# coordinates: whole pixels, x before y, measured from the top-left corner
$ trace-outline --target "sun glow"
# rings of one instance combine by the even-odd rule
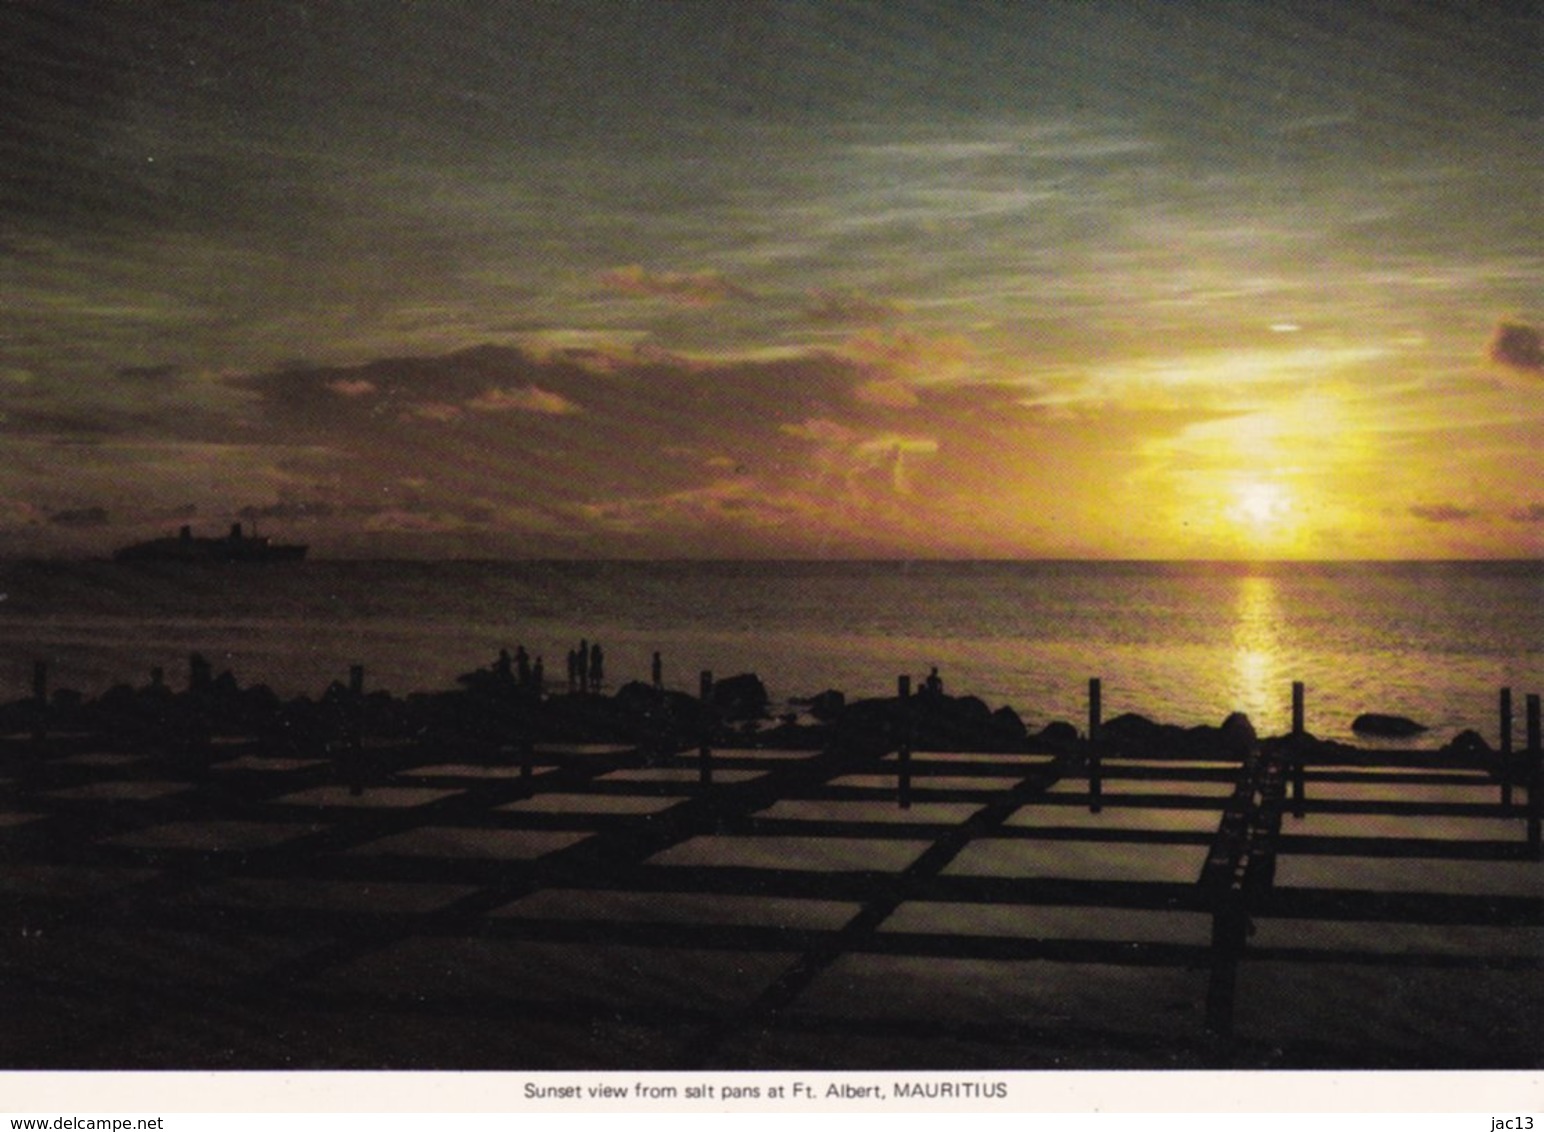
[[[1231,488],[1231,501],[1223,507],[1223,518],[1233,537],[1240,547],[1250,553],[1292,554],[1298,547],[1302,533],[1302,523],[1292,493],[1281,483],[1267,480],[1249,479],[1235,483]]]
[[[1235,501],[1229,517],[1261,534],[1268,534],[1279,529],[1290,515],[1291,509],[1290,499],[1284,489],[1276,484],[1261,482],[1248,482],[1238,486],[1235,493]]]

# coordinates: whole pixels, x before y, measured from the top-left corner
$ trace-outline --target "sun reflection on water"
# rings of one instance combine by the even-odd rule
[[[1251,575],[1239,579],[1233,633],[1232,695],[1234,710],[1245,711],[1260,733],[1266,734],[1281,730],[1283,688],[1287,687],[1281,633],[1282,616],[1276,579],[1266,575]]]

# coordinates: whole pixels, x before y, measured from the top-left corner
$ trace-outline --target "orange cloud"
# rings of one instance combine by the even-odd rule
[[[817,451],[813,461],[820,474],[842,478],[850,492],[861,492],[862,485],[870,481],[874,473],[881,473],[890,490],[899,495],[911,494],[912,486],[907,470],[908,460],[921,456],[934,456],[940,447],[935,439],[888,432],[875,435],[864,435],[851,428],[826,419],[809,419],[799,424],[782,424],[779,430],[785,434],[815,444]]]
[[[966,338],[958,335],[928,336],[912,332],[888,333],[865,331],[850,338],[837,352],[840,357],[854,364],[873,382],[904,380],[930,382],[962,379],[968,375],[974,356],[973,348]]]
[[[854,396],[859,402],[882,407],[908,409],[917,407],[920,402],[918,395],[914,388],[902,381],[894,379],[884,379],[865,382],[855,387]]]
[[[466,407],[474,411],[487,413],[516,412],[525,412],[549,415],[565,415],[576,414],[582,411],[579,405],[557,393],[546,390],[534,385],[521,388],[492,388],[466,403]]]
[[[651,272],[638,263],[608,270],[599,275],[600,283],[610,289],[630,296],[664,299],[692,307],[705,307],[730,299],[747,299],[753,297],[750,291],[728,281],[717,271],[702,271],[693,273]]]
[[[374,383],[366,379],[340,379],[327,383],[326,388],[337,395],[349,398],[365,396],[377,392],[377,388]]]

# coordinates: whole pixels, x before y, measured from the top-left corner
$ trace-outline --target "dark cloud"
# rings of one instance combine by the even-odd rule
[[[350,367],[315,366],[298,364],[276,371],[237,379],[238,386],[253,391],[283,421],[296,424],[307,422],[323,428],[341,427],[368,417],[387,419],[409,414],[415,405],[431,404],[463,405],[485,395],[492,388],[535,385],[536,375],[544,370],[538,362],[519,348],[488,345],[439,356],[409,356],[385,358]],[[580,372],[577,367],[558,366],[558,375],[570,378]]]
[[[133,430],[133,420],[127,416],[104,409],[93,408],[77,410],[65,408],[40,408],[14,408],[0,416],[0,430],[20,435],[39,436],[83,442],[99,441],[103,439],[125,435]]]
[[[804,312],[807,319],[822,324],[876,323],[890,321],[901,313],[899,305],[854,292],[842,292],[817,289],[811,292]]]
[[[1536,327],[1520,323],[1503,321],[1496,327],[1488,347],[1488,355],[1492,361],[1517,371],[1535,374],[1544,374],[1544,334]]]
[[[132,382],[159,383],[168,381],[176,377],[180,371],[179,367],[173,364],[168,363],[148,366],[130,366],[119,368],[114,375],[121,380]]]
[[[351,367],[299,367],[240,379],[254,398],[252,418],[265,437],[328,452],[326,465],[295,470],[293,493],[259,514],[302,520],[296,500],[328,500],[332,528],[398,535],[452,531],[544,539],[543,548],[637,553],[732,552],[739,532],[750,546],[805,551],[809,539],[876,550],[968,477],[995,475],[995,460],[1023,460],[1022,430],[1036,427],[1018,386],[912,384],[916,350],[808,351],[771,358],[703,358],[626,345],[544,352],[507,345],[491,345],[444,355],[383,359]]]
[[[1479,512],[1451,504],[1435,504],[1431,505],[1417,505],[1409,508],[1409,514],[1424,521],[1435,523],[1463,522],[1474,518]]]
[[[1531,523],[1544,523],[1544,503],[1535,502],[1512,510],[1508,514],[1509,519],[1516,522]]]
[[[324,501],[302,501],[300,502],[283,502],[261,506],[245,506],[237,513],[239,518],[248,521],[270,520],[287,521],[300,521],[333,517],[336,508]]]
[[[98,507],[58,511],[48,516],[48,522],[54,525],[69,528],[91,528],[105,526],[110,522],[109,514],[104,508]]]

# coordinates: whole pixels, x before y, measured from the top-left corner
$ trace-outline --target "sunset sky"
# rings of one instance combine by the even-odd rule
[[[1544,9],[1535,3],[947,3],[943,2],[276,2],[0,5],[0,555],[99,554],[186,523],[214,534],[237,519],[324,555],[1278,558],[1529,557],[1544,555],[1544,74]]]

